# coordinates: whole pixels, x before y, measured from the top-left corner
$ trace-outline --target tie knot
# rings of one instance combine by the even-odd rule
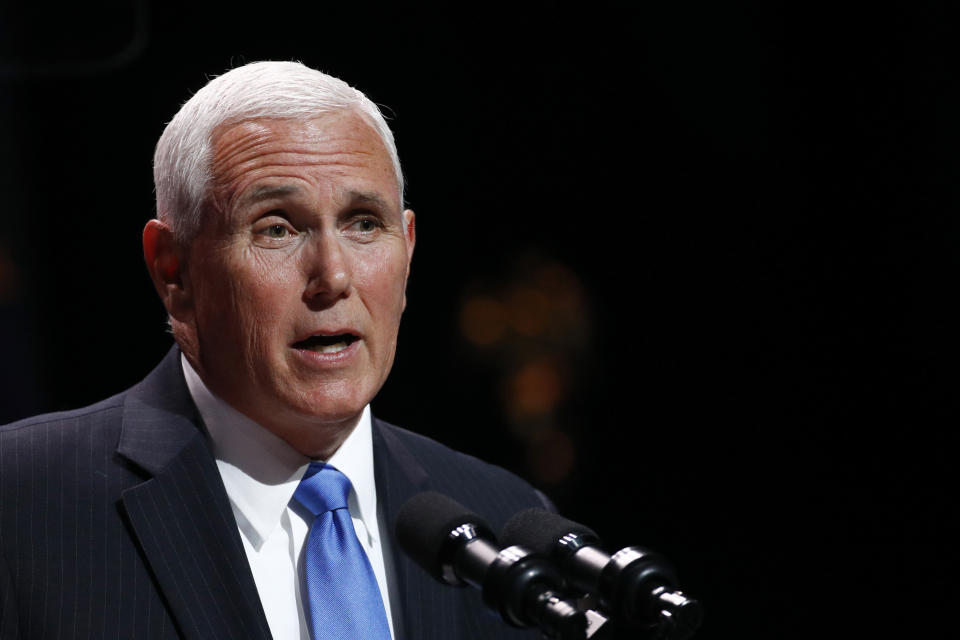
[[[347,508],[348,498],[351,487],[349,479],[341,472],[331,465],[320,462],[313,462],[309,466],[293,496],[298,502],[315,516],[333,510]]]

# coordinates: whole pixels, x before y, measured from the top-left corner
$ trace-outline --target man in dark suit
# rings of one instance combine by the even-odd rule
[[[542,496],[512,474],[371,417],[368,405],[387,377],[392,363],[415,239],[414,214],[403,208],[403,180],[391,133],[375,105],[344,82],[294,63],[254,63],[219,76],[188,101],[163,132],[155,157],[157,216],[143,230],[144,253],[150,275],[167,310],[176,345],[155,370],[134,388],[85,409],[30,418],[0,429],[0,638],[319,638],[336,625],[368,630],[353,637],[371,637],[382,621],[382,638],[491,638],[525,636],[484,611],[477,593],[440,586],[393,548],[391,529],[399,508],[409,497],[428,488],[443,492],[487,517],[496,530],[519,508],[545,505]],[[302,489],[314,474],[332,471],[346,480],[346,508],[347,546],[355,546],[367,598],[361,608],[336,577],[318,585],[310,572],[320,557],[339,560],[317,540],[323,514],[310,511]]]

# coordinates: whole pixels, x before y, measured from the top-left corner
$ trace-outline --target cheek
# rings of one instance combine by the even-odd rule
[[[213,327],[220,327],[226,333],[232,334],[231,339],[246,345],[248,351],[256,351],[275,334],[279,331],[280,324],[277,320],[290,313],[292,304],[296,304],[298,297],[296,289],[298,282],[289,265],[290,260],[279,260],[266,258],[254,252],[239,252],[235,258],[224,262],[207,284],[206,299],[214,302],[206,306],[206,315]]]
[[[380,316],[389,314],[389,322],[396,323],[396,317],[390,311],[394,309],[398,315],[401,310],[405,286],[406,267],[405,254],[384,248],[366,254],[355,266],[353,276],[356,288],[360,291],[376,320],[381,320]],[[388,317],[383,317],[384,322],[388,321]]]
[[[300,282],[300,271],[296,255],[277,252],[266,252],[250,249],[239,253],[224,276],[233,282],[238,297],[259,313],[282,312],[285,305],[280,303],[291,298],[297,299],[301,293]]]

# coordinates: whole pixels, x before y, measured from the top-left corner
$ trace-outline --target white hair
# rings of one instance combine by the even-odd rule
[[[281,119],[308,120],[327,114],[353,110],[365,118],[380,136],[391,158],[398,183],[400,202],[402,206],[404,181],[393,135],[378,107],[361,92],[341,80],[296,62],[254,62],[231,70],[212,80],[189,99],[167,125],[157,144],[154,159],[157,218],[171,226],[178,241],[187,243],[200,228],[211,181],[212,134],[219,126],[259,119]]]

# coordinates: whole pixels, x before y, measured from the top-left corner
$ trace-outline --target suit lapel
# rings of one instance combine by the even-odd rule
[[[123,492],[122,502],[132,534],[138,542],[183,637],[196,640],[214,638],[270,638],[269,630],[222,480],[180,371],[179,352],[175,348],[151,375],[129,393],[124,405],[124,420],[118,452],[153,477]]]
[[[395,434],[386,425],[374,417],[373,429],[374,461],[378,500],[383,506],[397,583],[404,638],[420,640],[446,640],[462,636],[463,626],[458,589],[440,584],[402,552],[395,543],[394,528],[398,511],[408,499],[417,493],[430,489],[428,475]]]

